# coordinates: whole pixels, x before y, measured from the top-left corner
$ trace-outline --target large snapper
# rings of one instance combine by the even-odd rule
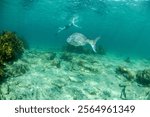
[[[96,43],[100,38],[101,37],[97,37],[95,40],[91,40],[89,39],[84,35],[80,33],[74,33],[68,37],[67,40],[68,43],[74,46],[83,46],[87,44],[90,44],[94,52],[96,52]]]

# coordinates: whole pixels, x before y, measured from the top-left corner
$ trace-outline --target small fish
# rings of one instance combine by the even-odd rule
[[[68,37],[67,40],[68,43],[74,46],[83,46],[87,44],[90,44],[94,52],[96,53],[96,43],[100,38],[101,37],[97,37],[95,40],[91,40],[87,38],[87,37],[80,33],[74,33]]]

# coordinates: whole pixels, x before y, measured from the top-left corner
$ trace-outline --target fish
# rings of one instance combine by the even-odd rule
[[[92,48],[92,49],[96,54],[96,44],[97,42],[100,38],[100,36],[98,37],[94,40],[89,39],[84,35],[81,33],[76,32],[76,33],[71,34],[67,39],[67,43],[74,46],[83,46],[87,44],[90,44]]]

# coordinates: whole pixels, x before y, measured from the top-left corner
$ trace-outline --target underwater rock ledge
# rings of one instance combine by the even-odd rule
[[[133,62],[129,63],[124,62],[124,58],[119,57],[115,55],[109,53],[106,55],[93,54],[89,55],[85,54],[80,54],[68,52],[59,51],[45,51],[29,50],[25,50],[21,57],[16,61],[11,64],[6,64],[5,69],[7,72],[7,76],[8,76],[7,80],[0,85],[0,99],[56,99],[54,100],[61,99],[72,99],[76,100],[81,99],[103,99],[107,100],[112,99],[125,99],[123,100],[130,99],[149,99],[149,93],[150,91],[148,86],[141,86],[136,82],[136,78],[135,73],[133,80],[130,76],[132,72],[138,73],[139,68],[138,64],[143,67],[139,69],[146,69],[147,64],[148,61],[145,62],[141,59],[136,60],[132,59]],[[123,67],[127,65],[129,67]],[[116,74],[116,69],[118,71]]]

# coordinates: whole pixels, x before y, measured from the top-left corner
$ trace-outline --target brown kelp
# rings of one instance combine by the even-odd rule
[[[0,78],[4,76],[4,72],[3,67],[4,69],[4,64],[19,58],[22,54],[24,50],[24,44],[22,40],[16,35],[16,33],[8,31],[4,31],[4,32],[0,34]]]

